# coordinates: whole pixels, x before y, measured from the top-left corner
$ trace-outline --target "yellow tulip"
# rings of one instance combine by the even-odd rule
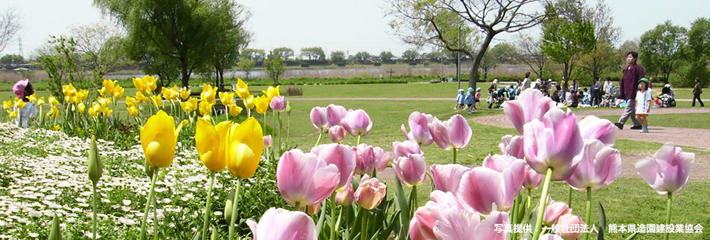
[[[255,100],[253,96],[251,95],[250,94],[247,98],[243,99],[244,105],[249,109],[251,109],[255,107]]]
[[[17,112],[19,111],[12,111],[9,113],[9,117],[12,119],[13,119],[17,118],[19,113]]]
[[[58,117],[59,113],[59,111],[57,107],[56,106],[52,106],[51,112],[50,110],[47,114],[48,117]]]
[[[125,90],[124,89],[124,88],[119,85],[116,85],[114,89],[113,97],[116,101],[120,100],[123,96]]]
[[[64,96],[67,97],[74,96],[76,93],[76,89],[71,82],[70,84],[66,85],[62,85],[62,91]]]
[[[204,100],[199,103],[199,111],[201,115],[205,116],[210,116],[212,111],[212,106],[214,105]]]
[[[88,98],[88,91],[86,90],[81,90],[79,91],[78,91],[76,95],[78,99],[77,102],[82,101]]]
[[[232,125],[228,133],[226,146],[227,166],[230,172],[233,176],[243,178],[245,179],[253,176],[259,163],[264,146],[262,128],[254,117],[251,117],[239,125],[236,124]]]
[[[16,98],[14,103],[14,107],[17,109],[21,109],[25,107],[26,105],[26,101],[25,103],[22,99],[18,99]]]
[[[59,105],[59,103],[57,99],[53,96],[50,96],[48,100],[48,103],[49,101],[50,105],[55,106]]]
[[[136,89],[140,92],[148,92],[147,88],[146,84],[147,85],[143,78],[134,78],[133,81],[133,83]]]
[[[269,101],[269,102],[275,97],[280,96],[279,87],[279,86],[274,87],[270,86],[267,89],[262,91],[267,97]]]
[[[215,97],[217,88],[212,88],[211,86],[207,84],[203,84],[203,89],[201,95],[201,101],[206,101],[212,104],[215,104],[216,102]]]
[[[226,167],[226,160],[227,156],[225,154],[227,135],[233,124],[231,121],[225,121],[220,123],[215,126],[212,125],[208,117],[198,118],[195,136],[195,145],[199,155],[205,167],[211,171],[216,172],[220,171]]]
[[[233,101],[234,93],[220,92],[218,93],[221,103],[225,106],[229,106]]]
[[[42,106],[45,104],[45,99],[44,97],[40,97],[37,101],[37,105],[41,107]]]
[[[31,94],[33,95],[28,96],[28,100],[32,103],[34,104],[36,102],[37,98],[36,99],[36,94]]]
[[[257,113],[262,114],[263,114],[268,110],[269,104],[270,103],[267,97],[265,96],[262,96],[258,97],[254,100],[256,108]]]
[[[240,79],[238,79],[237,87],[236,92],[239,97],[243,99],[244,99],[251,95],[250,94],[248,87],[248,86],[245,82]]]
[[[125,99],[126,105],[129,106],[137,106],[137,102],[135,98],[128,96]]]
[[[229,105],[229,114],[234,117],[238,116],[241,112],[243,109],[235,104],[233,103]]]
[[[101,106],[100,110],[102,114],[106,117],[110,117],[112,112],[114,111],[110,109],[111,108],[105,106]]]
[[[100,105],[104,107],[110,105],[111,101],[111,98],[101,98],[101,97],[97,99]]]
[[[77,107],[78,112],[83,114],[85,110],[86,107],[84,103],[82,102],[83,103],[79,103]]]
[[[161,96],[157,95],[156,95],[152,97],[151,97],[153,105],[157,108],[161,108],[163,105],[163,104]]]
[[[157,87],[157,83],[156,85],[157,80],[156,78],[150,75],[147,75],[143,77],[143,80],[146,86],[146,92],[153,92]]]
[[[196,98],[194,98],[190,97],[187,101],[183,102],[181,102],[182,109],[186,112],[191,112],[197,110],[198,106],[198,103]]]
[[[57,131],[61,130],[61,126],[60,125],[56,125],[52,128]]]
[[[174,85],[171,89],[171,91],[172,95],[170,100],[173,101],[178,100],[180,97],[180,93],[176,85]]]
[[[170,116],[161,110],[155,115],[150,117],[140,131],[140,138],[141,144],[147,163],[153,167],[162,168],[168,167],[173,161],[177,139],[180,130],[186,121],[181,122],[176,129],[173,117]]]
[[[138,102],[142,103],[147,102],[149,101],[147,97],[141,92],[137,92],[136,94],[136,98],[137,102]]]
[[[11,111],[13,106],[13,102],[10,100],[8,100],[3,102],[3,108],[4,110],[9,112],[10,111]]]
[[[117,81],[115,80],[104,79],[102,83],[103,83],[102,91],[103,89],[106,94],[114,94],[115,88]]]
[[[91,104],[93,105],[88,110],[88,114],[91,116],[97,116],[97,114],[101,111],[100,107],[101,108],[100,104],[99,104],[95,102]]]
[[[187,87],[183,87],[182,89],[181,87],[179,94],[180,92],[180,98],[183,100],[187,100],[190,96],[191,93]]]
[[[128,112],[131,116],[136,117],[137,117],[139,113],[137,107],[135,106],[128,106],[127,109]]]

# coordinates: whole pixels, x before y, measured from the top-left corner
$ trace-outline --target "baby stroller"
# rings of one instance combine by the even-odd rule
[[[603,107],[617,107],[616,95],[617,97],[619,93],[619,91],[617,87],[612,87],[610,91],[604,94],[600,106]]]

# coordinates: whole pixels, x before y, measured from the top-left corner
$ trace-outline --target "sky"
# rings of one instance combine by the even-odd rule
[[[413,47],[403,43],[394,33],[389,26],[391,19],[385,15],[388,9],[387,1],[381,0],[239,0],[252,14],[246,26],[255,36],[249,47],[269,50],[278,47],[286,46],[292,48],[298,55],[300,48],[316,46],[322,47],[328,56],[332,51],[343,51],[353,55],[361,50],[376,55],[383,51],[390,51],[398,56],[404,51]],[[20,37],[24,56],[31,57],[37,48],[46,43],[50,35],[64,35],[69,33],[71,28],[99,22],[111,22],[110,18],[102,15],[101,11],[92,5],[93,0],[0,0],[0,11],[13,7],[22,20],[22,28],[18,34],[0,55],[19,53]],[[705,0],[609,0],[605,2],[611,7],[615,25],[621,28],[622,33],[621,42],[640,38],[643,33],[668,20],[674,24],[690,28],[691,22],[700,17],[710,17],[710,3]],[[495,41],[505,41],[513,38],[514,34],[497,34]],[[598,0],[588,0],[587,5],[594,5]],[[533,34],[539,30],[528,31]]]

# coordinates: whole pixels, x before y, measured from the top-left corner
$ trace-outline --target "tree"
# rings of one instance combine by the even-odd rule
[[[279,86],[278,82],[279,76],[283,74],[285,71],[285,66],[284,68],[282,57],[272,51],[269,55],[267,59],[265,60],[264,65],[269,76],[271,78],[274,80],[274,86]]]
[[[2,52],[10,41],[17,33],[21,27],[20,22],[20,18],[15,12],[15,8],[8,8],[3,11],[0,15],[0,52]]]
[[[248,48],[243,50],[242,55],[243,56],[247,58],[256,62],[263,61],[264,61],[266,55],[264,50],[262,49],[254,49]]]
[[[101,83],[97,79],[86,76],[88,69],[81,59],[82,54],[77,50],[76,43],[71,37],[67,38],[62,36],[58,37],[51,36],[51,38],[48,42],[49,46],[43,51],[39,53],[38,61],[47,74],[49,79],[48,83],[48,87],[52,95],[57,96],[62,96],[62,85],[71,83],[78,88],[84,89],[96,86]]]
[[[525,63],[530,68],[532,72],[536,74],[539,79],[544,79],[544,72],[546,68],[548,61],[548,57],[542,53],[541,44],[542,44],[540,39],[535,39],[529,36],[525,35],[521,33],[516,40],[515,43],[518,54],[514,55],[517,61]]]
[[[158,65],[147,69],[157,70],[161,85],[169,85],[174,75],[169,73],[172,67],[179,71],[183,86],[188,86],[188,81],[194,70],[209,64],[214,55],[214,44],[210,44],[212,39],[223,34],[231,29],[231,24],[224,24],[224,19],[234,19],[234,16],[225,17],[222,13],[232,13],[228,11],[222,11],[230,1],[214,0],[197,1],[183,0],[94,0],[94,4],[115,18],[124,26],[128,33],[126,44],[129,57],[135,60],[144,60],[150,64]]]
[[[344,61],[346,57],[345,58],[345,53],[342,51],[334,51],[332,52],[331,53],[331,61],[337,63]]]
[[[381,61],[386,62],[392,61],[392,60],[394,56],[390,51],[382,51],[379,56]]]
[[[247,58],[243,58],[237,63],[237,67],[241,70],[245,72],[246,76],[246,77],[244,78],[249,79],[249,75],[251,70],[253,69],[255,65],[255,61],[252,60]]]
[[[20,55],[14,54],[7,54],[0,58],[0,64],[5,67],[4,68],[8,70],[12,70],[15,66],[24,62],[24,58]]]
[[[595,32],[596,42],[593,50],[588,53],[583,55],[580,60],[580,67],[585,70],[591,73],[593,78],[598,78],[603,72],[616,66],[620,58],[618,57],[613,45],[619,40],[620,32],[619,28],[613,26],[613,18],[611,15],[611,9],[605,4],[603,0],[600,0],[594,8],[586,9],[587,19],[591,19],[595,27]]]
[[[692,86],[696,77],[700,78],[701,84],[702,85],[706,86],[710,80],[710,73],[707,68],[708,64],[708,60],[710,60],[710,19],[706,18],[698,18],[692,23],[691,28],[688,32],[688,43],[684,52],[684,60],[689,63],[688,69],[684,75],[685,75],[681,82],[680,86]]]
[[[92,74],[96,81],[101,81],[105,74],[116,69],[125,61],[121,56],[123,53],[119,51],[114,51],[116,46],[121,44],[121,33],[113,27],[105,23],[93,23],[72,28],[70,34],[76,44],[76,50],[83,55],[83,60],[88,61],[92,70]]]
[[[371,56],[368,52],[364,51],[360,51],[362,52],[357,52],[354,56],[354,57],[356,60],[365,61],[369,60],[369,59]]]
[[[409,61],[412,61],[418,58],[419,54],[415,49],[409,49],[402,53],[402,58]]]
[[[320,47],[308,47],[306,48],[302,48],[301,51],[301,55],[307,57],[309,61],[310,60],[315,60],[324,61],[325,59],[325,54],[322,48]]]
[[[579,56],[592,50],[596,41],[594,34],[594,26],[592,22],[586,19],[583,15],[583,3],[579,0],[561,0],[555,3],[547,3],[546,10],[548,16],[543,22],[543,35],[541,48],[543,53],[547,55],[554,61],[563,64],[563,75],[564,81],[563,86],[568,86],[568,81],[571,77],[571,73]],[[563,88],[563,96],[566,89]]]
[[[646,71],[652,73],[660,73],[662,77],[661,81],[668,79],[673,70],[677,68],[680,63],[682,55],[682,50],[686,43],[687,39],[686,34],[687,30],[682,27],[673,25],[669,20],[664,23],[657,25],[655,28],[646,32],[641,36],[640,49],[640,55],[643,56],[642,60]]]
[[[530,28],[537,25],[543,18],[544,14],[530,11],[539,0],[509,0],[487,1],[466,1],[436,0],[425,1],[413,0],[389,0],[393,8],[391,14],[398,18],[390,25],[401,34],[404,42],[419,44],[431,44],[440,46],[452,52],[460,52],[472,58],[473,62],[469,77],[469,86],[476,89],[476,83],[479,79],[478,72],[481,62],[493,38],[500,33],[511,33]],[[480,45],[476,44],[478,39],[478,31],[484,36]]]
[[[490,52],[484,56],[480,64],[480,68],[483,72],[483,80],[487,80],[487,77],[489,70],[494,69],[497,67],[498,61],[495,55]]]
[[[284,61],[294,57],[294,52],[291,48],[285,47],[274,48],[273,52],[279,55],[283,58]]]
[[[489,52],[492,58],[491,60],[495,61],[497,65],[498,64],[502,63],[509,64],[514,63],[515,61],[516,50],[514,46],[513,45],[508,43],[503,42],[495,45]]]

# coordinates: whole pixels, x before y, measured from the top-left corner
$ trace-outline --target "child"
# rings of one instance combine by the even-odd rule
[[[18,99],[23,99],[21,100],[25,102],[25,106],[21,109],[14,109],[14,111],[19,111],[18,117],[15,119],[15,123],[23,128],[28,128],[28,120],[32,120],[37,117],[38,112],[35,106],[29,101],[28,96],[35,94],[32,86],[28,79],[24,79],[26,80],[21,80],[15,83],[13,87],[13,91],[16,95]]]
[[[646,78],[640,78],[638,85],[638,91],[636,95],[636,117],[639,122],[642,126],[641,133],[649,133],[647,126],[648,126],[647,117],[649,115],[650,107],[652,103],[652,92],[648,88],[649,80]]]
[[[463,89],[459,89],[458,92],[458,94],[456,98],[456,104],[454,108],[454,110],[459,109],[463,109],[465,95],[464,97],[464,91]]]
[[[471,87],[469,87],[467,91],[467,93],[465,97],[464,102],[466,105],[469,114],[470,113],[473,111],[474,98],[473,93],[473,88]]]
[[[479,104],[479,109],[480,107],[480,94],[481,96],[480,92],[481,88],[477,88],[476,91],[475,95],[474,96],[474,104],[473,108],[476,109],[476,104]]]

